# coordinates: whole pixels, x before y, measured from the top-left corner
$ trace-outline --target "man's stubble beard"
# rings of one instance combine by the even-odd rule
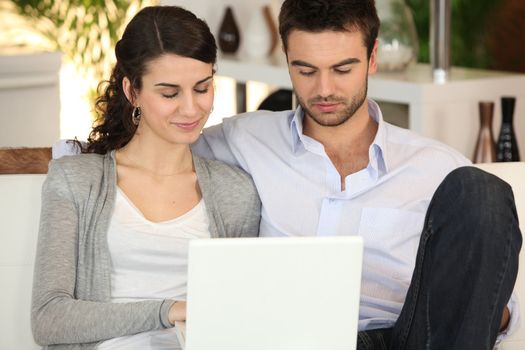
[[[307,117],[309,117],[318,125],[330,127],[336,127],[343,124],[349,120],[363,104],[367,98],[367,94],[368,80],[366,80],[364,89],[361,89],[357,95],[354,95],[349,105],[347,103],[345,98],[333,96],[324,97],[318,96],[309,100],[309,104],[320,102],[334,102],[345,103],[347,106],[343,111],[337,113],[337,118],[322,118],[322,115],[315,115],[306,105],[303,99],[295,93],[298,102]],[[329,115],[334,113],[325,113]]]

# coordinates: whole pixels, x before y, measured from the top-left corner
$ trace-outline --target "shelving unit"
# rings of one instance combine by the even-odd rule
[[[368,96],[375,100],[407,106],[407,127],[423,135],[437,139],[455,148],[468,157],[472,156],[479,127],[478,102],[484,100],[496,102],[494,117],[494,136],[496,140],[499,131],[501,116],[499,100],[501,96],[508,95],[515,96],[517,100],[515,115],[515,127],[521,153],[523,155],[525,139],[525,74],[469,69],[455,67],[451,69],[449,80],[443,84],[437,84],[433,82],[430,65],[416,63],[403,72],[378,73],[369,77]],[[231,77],[241,84],[251,81],[258,81],[282,88],[292,88],[287,69],[284,64],[277,64],[275,60],[263,60],[252,62],[229,56],[219,58],[218,67],[218,75]],[[384,116],[388,120],[388,115]]]

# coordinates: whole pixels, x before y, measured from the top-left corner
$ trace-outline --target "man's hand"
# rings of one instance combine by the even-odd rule
[[[503,311],[502,317],[499,330],[501,332],[505,330],[508,326],[508,324],[510,320],[510,312],[507,306],[506,305]]]

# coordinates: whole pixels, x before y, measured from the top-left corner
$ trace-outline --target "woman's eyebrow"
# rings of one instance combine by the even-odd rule
[[[181,86],[177,84],[175,84],[162,82],[154,85],[154,86],[169,87],[178,88]],[[195,85],[198,85],[207,81],[213,78],[213,75],[211,75],[207,77],[198,81],[197,81]]]

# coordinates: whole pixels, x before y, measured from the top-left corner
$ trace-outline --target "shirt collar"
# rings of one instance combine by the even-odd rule
[[[371,118],[378,123],[378,128],[374,139],[369,149],[369,165],[377,171],[379,177],[388,172],[388,163],[387,140],[387,128],[386,123],[383,118],[382,113],[378,105],[375,101],[368,99],[368,110]]]
[[[304,144],[302,139],[303,135],[303,123],[304,113],[301,107],[299,105],[298,107],[293,115],[290,115],[290,127],[292,143],[292,150],[295,154],[299,149],[304,148]]]
[[[378,178],[388,172],[387,147],[387,132],[385,123],[380,109],[376,102],[368,98],[368,108],[370,117],[378,123],[378,129],[375,137],[369,149],[369,157],[370,161],[369,166],[375,171]],[[294,114],[290,114],[290,126],[292,151],[295,153],[300,150],[304,150],[305,146],[303,136],[303,124],[304,112],[300,106],[296,109]]]

